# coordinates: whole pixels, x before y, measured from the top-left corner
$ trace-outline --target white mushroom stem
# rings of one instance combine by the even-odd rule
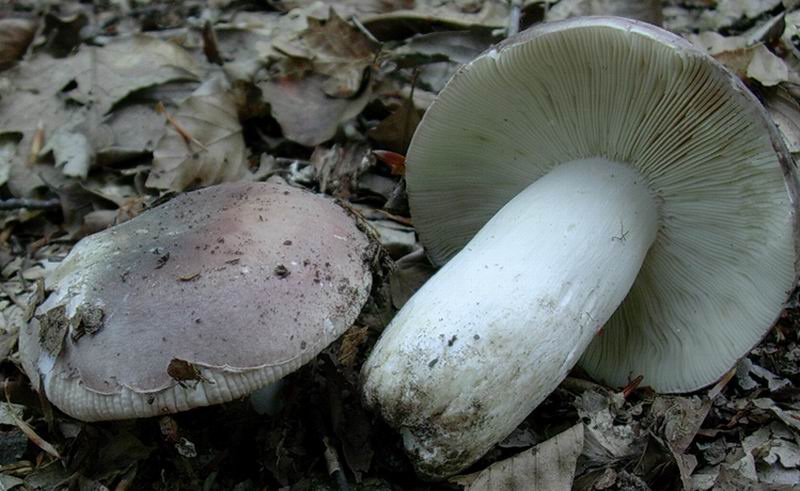
[[[385,331],[364,367],[365,399],[402,433],[405,445],[421,474],[434,478],[453,474],[468,466],[508,434],[562,381],[595,335],[626,296],[658,231],[657,204],[639,173],[626,165],[595,158],[561,164],[524,190],[498,212],[469,243],[411,298]]]

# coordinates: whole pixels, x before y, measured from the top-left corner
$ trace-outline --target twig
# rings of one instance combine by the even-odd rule
[[[35,132],[31,141],[27,163],[30,167],[37,162],[40,153],[44,144],[44,123],[40,120],[37,124]]]
[[[383,44],[361,23],[355,15],[351,17],[351,20],[357,29],[363,34],[372,42],[380,46]]]
[[[522,0],[510,0],[510,8],[509,19],[507,29],[507,36],[509,37],[517,33],[519,30],[520,21],[522,4]]]
[[[44,200],[25,198],[9,198],[11,199],[0,200],[0,210],[13,210],[22,208],[35,209],[55,209],[60,207],[60,200],[57,198],[53,198]]]
[[[163,114],[167,120],[173,127],[178,134],[182,137],[186,144],[193,143],[195,144],[204,150],[208,150],[204,144],[197,139],[172,116],[167,112],[165,107],[162,102],[158,102],[155,109],[158,114]]]

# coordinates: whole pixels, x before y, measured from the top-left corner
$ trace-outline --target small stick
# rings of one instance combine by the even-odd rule
[[[165,106],[160,101],[156,106],[156,112],[164,115],[169,123],[173,126],[176,131],[184,140],[187,145],[190,143],[194,143],[206,151],[207,147],[194,137],[192,136],[190,132],[183,127],[176,119],[167,112]]]
[[[507,29],[507,38],[515,34],[519,31],[520,20],[521,14],[522,0],[510,0],[510,8],[509,19]]]
[[[355,15],[351,17],[351,20],[357,29],[363,34],[372,42],[378,45],[382,45],[382,43],[362,24]]]
[[[60,200],[57,198],[53,198],[45,200],[32,199],[28,198],[9,198],[11,199],[0,200],[0,210],[13,210],[22,208],[35,209],[54,209],[60,207]]]
[[[39,155],[44,144],[44,123],[40,120],[37,124],[36,129],[31,142],[30,149],[27,161],[28,165],[32,165],[36,163],[39,157]]]

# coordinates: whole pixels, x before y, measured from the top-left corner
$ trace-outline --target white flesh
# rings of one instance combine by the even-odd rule
[[[450,475],[469,465],[509,433],[562,381],[597,333],[626,296],[656,236],[659,222],[656,203],[637,171],[625,165],[598,158],[563,163],[525,189],[498,212],[465,247],[413,296],[386,329],[364,367],[366,400],[403,434],[404,443],[422,473],[434,478]]]

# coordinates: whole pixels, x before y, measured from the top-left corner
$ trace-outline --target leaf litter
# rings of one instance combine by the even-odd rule
[[[464,474],[444,484],[418,481],[404,455],[400,437],[360,404],[358,371],[383,327],[434,270],[415,234],[404,189],[404,157],[413,131],[437,91],[459,66],[505,35],[512,10],[519,7],[523,25],[579,14],[621,14],[658,21],[703,47],[743,78],[772,114],[791,152],[800,154],[800,13],[797,2],[786,0],[669,0],[664,2],[411,0],[231,2],[217,1],[42,2],[30,0],[0,5],[0,202],[0,372],[7,401],[0,404],[0,486],[4,489],[358,489],[700,489],[793,489],[800,481],[800,313],[796,297],[771,334],[716,386],[687,395],[659,395],[635,384],[618,393],[589,381],[578,369],[509,437]],[[394,261],[354,326],[316,360],[290,376],[278,390],[280,402],[271,414],[258,414],[248,399],[151,420],[89,425],[71,420],[34,393],[19,368],[16,339],[44,297],[42,282],[80,237],[123,221],[185,190],[229,180],[276,178],[339,198],[372,232]]]

